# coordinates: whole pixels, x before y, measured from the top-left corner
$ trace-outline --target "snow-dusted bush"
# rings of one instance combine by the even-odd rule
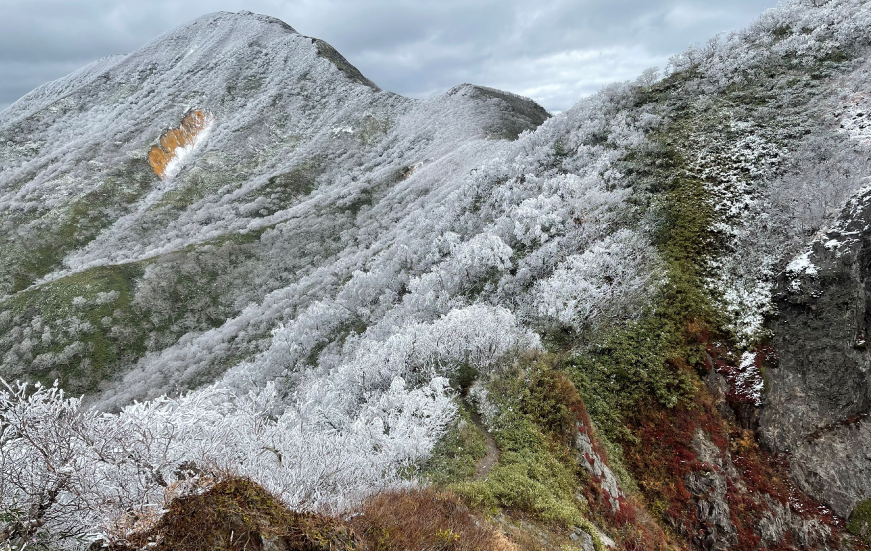
[[[554,272],[552,276],[537,283],[535,288],[536,304],[540,313],[578,330],[631,317],[640,311],[639,306],[646,304],[654,294],[663,277],[662,267],[658,265],[658,255],[647,239],[637,233],[624,228],[581,254],[568,257]]]
[[[65,397],[57,388],[9,386],[0,395],[0,530],[13,544],[35,540],[69,547],[97,537],[119,538],[157,518],[173,497],[208,486],[210,481],[230,474],[251,477],[281,497],[289,505],[298,509],[343,510],[370,494],[406,482],[399,474],[426,456],[455,411],[445,379],[435,378],[423,387],[408,389],[401,378],[395,378],[386,390],[371,395],[338,426],[336,416],[324,420],[312,402],[297,402],[281,411],[274,386],[243,395],[215,387],[173,399],[164,398],[129,406],[114,416],[83,408],[79,400]],[[307,389],[306,397],[335,397],[336,389],[321,387]]]
[[[292,389],[272,383],[246,393],[216,385],[172,399],[166,397],[125,407],[116,415],[83,408],[79,399],[66,397],[58,387],[7,385],[0,395],[0,501],[4,531],[16,541],[34,538],[75,542],[76,538],[117,538],[157,517],[172,497],[206,486],[209,481],[229,474],[253,478],[296,509],[342,511],[381,489],[414,482],[408,475],[426,457],[456,412],[447,378],[464,364],[484,372],[496,370],[524,350],[538,347],[538,338],[522,329],[508,310],[480,305],[456,310],[430,324],[410,324],[384,342],[361,338],[354,360],[326,373],[312,369]]]

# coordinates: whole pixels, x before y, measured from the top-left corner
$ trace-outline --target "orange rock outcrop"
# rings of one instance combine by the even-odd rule
[[[166,179],[166,167],[175,157],[177,148],[191,145],[199,134],[207,125],[209,121],[209,115],[202,111],[192,109],[183,119],[179,127],[169,130],[162,135],[158,144],[152,147],[148,156],[149,163],[155,172],[162,179]]]

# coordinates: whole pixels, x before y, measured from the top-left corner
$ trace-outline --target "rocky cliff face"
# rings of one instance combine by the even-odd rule
[[[777,280],[776,301],[778,313],[773,322],[774,340],[780,363],[766,373],[768,391],[761,419],[762,440],[776,451],[790,452],[792,473],[805,490],[830,504],[839,515],[848,516],[860,501],[871,498],[871,354],[867,346],[871,335],[871,192],[864,191],[851,200],[834,226],[817,237],[807,252],[792,262]]]

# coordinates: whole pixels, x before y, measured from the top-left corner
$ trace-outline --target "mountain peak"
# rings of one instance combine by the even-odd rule
[[[262,14],[258,14],[247,10],[242,10],[238,12],[222,11],[213,12],[205,14],[171,31],[171,33],[201,26],[213,27],[228,24],[252,24],[273,25],[285,31],[299,34],[293,27],[284,21],[275,17]]]
[[[487,88],[466,85],[429,100],[414,100],[382,91],[325,41],[302,35],[277,18],[245,12],[214,12],[163,35],[131,54],[103,60],[22,98],[0,116],[0,143],[39,143],[39,148],[16,149],[0,170],[0,205],[20,205],[32,211],[21,224],[69,214],[72,203],[86,200],[115,181],[137,182],[129,195],[115,199],[89,228],[73,221],[75,238],[52,249],[51,258],[10,278],[0,272],[0,296],[97,266],[144,261],[239,229],[280,221],[302,194],[272,190],[275,182],[300,181],[300,189],[310,189],[319,178],[332,183],[343,181],[351,167],[377,174],[411,173],[411,166],[437,159],[466,141],[499,138],[513,139],[544,121],[548,113],[529,99]],[[416,136],[409,144],[390,143],[391,157],[376,148],[393,134],[404,140]],[[267,199],[257,196],[266,185]],[[60,180],[65,192],[56,193]]]

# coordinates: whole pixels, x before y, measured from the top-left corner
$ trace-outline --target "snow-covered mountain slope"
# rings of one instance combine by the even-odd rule
[[[481,374],[501,372],[527,351],[541,350],[541,338],[532,328],[558,322],[582,330],[636,317],[661,281],[661,263],[647,233],[642,211],[625,204],[630,192],[616,165],[658,120],[631,107],[629,90],[617,88],[554,118],[530,100],[488,88],[463,84],[432,100],[414,101],[378,90],[324,43],[301,36],[279,21],[244,13],[208,15],[128,56],[108,60],[26,96],[0,115],[8,162],[3,165],[6,295],[2,302],[3,378],[54,379],[107,410],[126,407],[117,419],[152,425],[147,450],[134,441],[106,445],[116,449],[139,449],[144,458],[163,448],[162,469],[185,460],[218,465],[231,460],[294,506],[341,509],[403,477],[424,460],[457,417],[453,389],[459,365]],[[92,467],[105,484],[82,484],[88,500],[123,517],[130,498],[159,503],[151,477],[137,485],[124,460],[107,469]],[[127,406],[134,400],[177,395],[187,389],[203,389],[182,398]],[[99,519],[60,516],[57,526],[100,524]],[[101,492],[121,484],[130,495],[110,503]],[[110,417],[85,417],[85,434]],[[29,462],[12,447],[13,463]],[[134,428],[116,435],[137,439]],[[39,412],[61,411],[44,402]]]
[[[213,370],[255,350],[276,324],[291,319],[293,310],[309,302],[293,290],[293,303],[270,294],[311,279],[315,287],[329,286],[358,268],[389,219],[375,209],[389,210],[394,220],[435,203],[450,191],[446,185],[482,164],[500,138],[510,138],[545,121],[548,113],[529,100],[493,90],[464,85],[430,101],[413,101],[378,89],[324,42],[299,35],[280,21],[254,14],[209,15],[162,37],[131,55],[106,59],[30,94],[6,110],[0,119],[4,162],[1,169],[3,230],[2,292],[7,295],[5,329],[16,337],[4,343],[4,376],[59,376],[74,389],[91,389],[148,355],[211,330],[204,348],[225,347],[210,353]],[[178,127],[189,110],[199,110],[209,116],[209,129],[174,162],[174,176],[162,180],[149,164],[149,152],[164,132]],[[349,249],[360,258],[332,267]],[[307,296],[319,298],[329,291],[307,289]],[[157,393],[177,387],[157,385]],[[332,276],[312,275],[320,268]]]
[[[56,509],[55,527],[93,526],[106,536],[132,511],[168,498],[163,484],[189,485],[189,465],[253,477],[293,507],[345,511],[360,499],[391,486],[444,476],[472,501],[598,534],[588,521],[595,518],[624,549],[855,549],[843,522],[860,537],[871,528],[858,512],[869,506],[867,442],[851,437],[858,456],[818,463],[812,451],[794,456],[792,469],[754,440],[761,414],[772,451],[790,452],[781,422],[809,415],[791,395],[812,396],[802,379],[833,388],[837,370],[795,361],[795,350],[787,350],[782,372],[770,343],[789,347],[781,322],[772,323],[777,275],[804,265],[794,259],[866,183],[871,167],[867,125],[871,7],[861,0],[794,0],[766,13],[750,27],[674,57],[664,79],[649,71],[635,82],[613,85],[552,118],[528,98],[465,84],[427,101],[412,100],[379,90],[329,46],[272,19],[247,13],[208,15],[127,56],[106,59],[35,91],[0,114],[0,214],[5,241],[0,251],[0,377],[55,380],[111,414],[87,413],[55,391],[11,388],[0,395],[8,425],[47,432],[0,447],[8,465],[27,463],[37,483],[14,485],[9,503],[38,503],[44,487],[75,505]],[[469,431],[486,431],[504,452],[484,480],[455,467],[475,446]],[[53,419],[69,420],[58,448],[63,470],[28,445],[56,436]],[[819,478],[790,480],[789,473],[820,473],[825,467],[848,488],[833,498]],[[854,404],[818,417],[829,424],[807,430],[845,431],[839,412],[858,413]],[[865,281],[851,272],[851,294]],[[118,459],[104,450],[136,450]],[[865,349],[851,353],[860,369]],[[432,464],[454,466],[433,475]]]

